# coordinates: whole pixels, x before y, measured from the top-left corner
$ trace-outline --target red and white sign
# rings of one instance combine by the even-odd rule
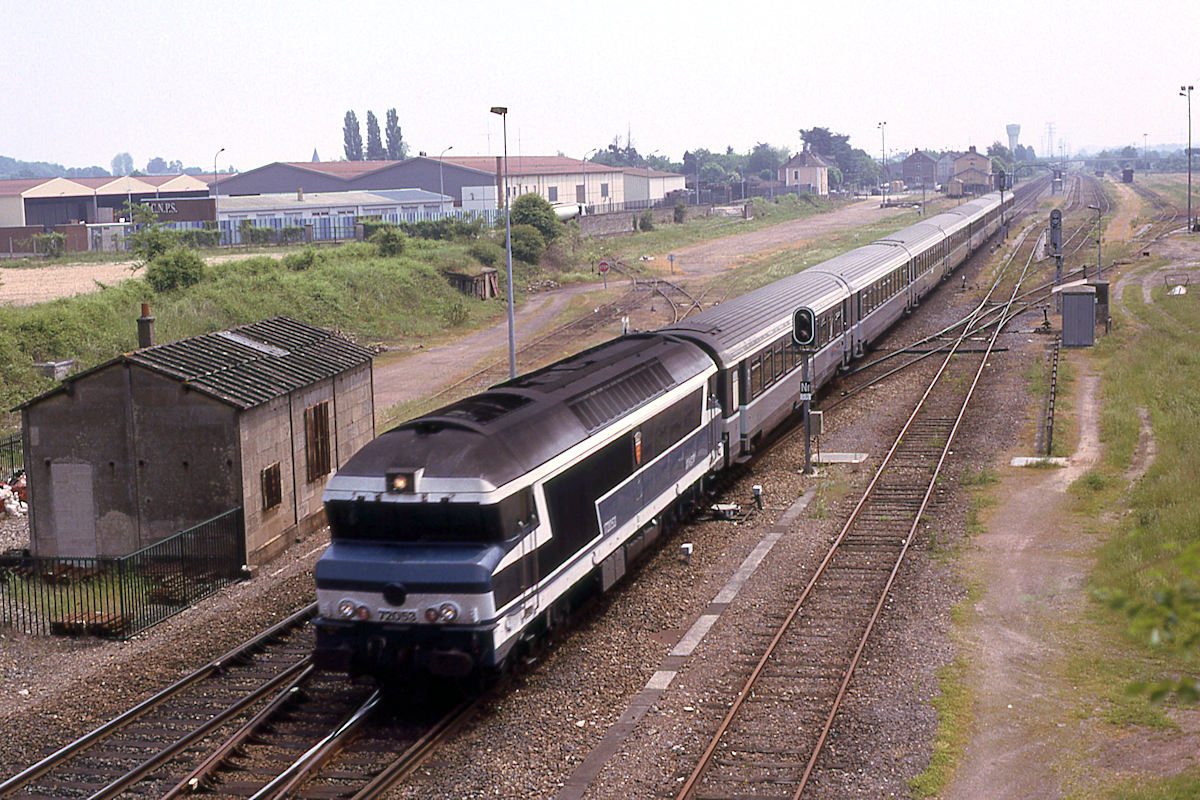
[[[599,274],[604,275],[609,271],[610,267],[610,263],[606,260],[601,260],[598,265]]]

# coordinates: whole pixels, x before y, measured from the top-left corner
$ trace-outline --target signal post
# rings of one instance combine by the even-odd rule
[[[800,396],[804,430],[804,474],[812,474],[811,443],[811,411],[812,383],[810,369],[810,361],[816,341],[816,321],[814,312],[805,306],[794,310],[792,336],[802,355],[801,368],[801,387]]]

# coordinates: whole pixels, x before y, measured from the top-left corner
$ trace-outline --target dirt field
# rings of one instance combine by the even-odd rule
[[[121,262],[64,264],[42,267],[14,268],[0,268],[0,305],[28,305],[63,297],[69,297],[96,291],[103,285],[112,285],[143,274],[136,261],[130,260]],[[241,252],[207,257],[206,262],[211,264],[249,257]],[[281,258],[283,253],[267,253],[270,258]]]

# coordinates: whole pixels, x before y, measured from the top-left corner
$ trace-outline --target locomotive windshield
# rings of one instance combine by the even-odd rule
[[[531,493],[525,489],[495,504],[436,502],[380,502],[364,500],[334,500],[326,503],[326,513],[332,539],[392,542],[416,542],[493,543],[512,538],[537,520]]]

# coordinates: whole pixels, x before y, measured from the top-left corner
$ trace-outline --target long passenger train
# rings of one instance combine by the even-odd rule
[[[811,354],[813,388],[827,382],[997,231],[1013,195],[990,194],[651,333],[622,336],[397,426],[363,448],[330,479],[324,497],[332,542],[314,569],[319,604],[315,661],[324,668],[372,674],[385,682],[415,671],[457,677],[494,673],[561,621],[580,598],[610,588],[667,527],[700,504],[706,480],[753,453],[764,435],[798,408],[802,353],[792,340],[793,311],[811,308],[817,327]]]

